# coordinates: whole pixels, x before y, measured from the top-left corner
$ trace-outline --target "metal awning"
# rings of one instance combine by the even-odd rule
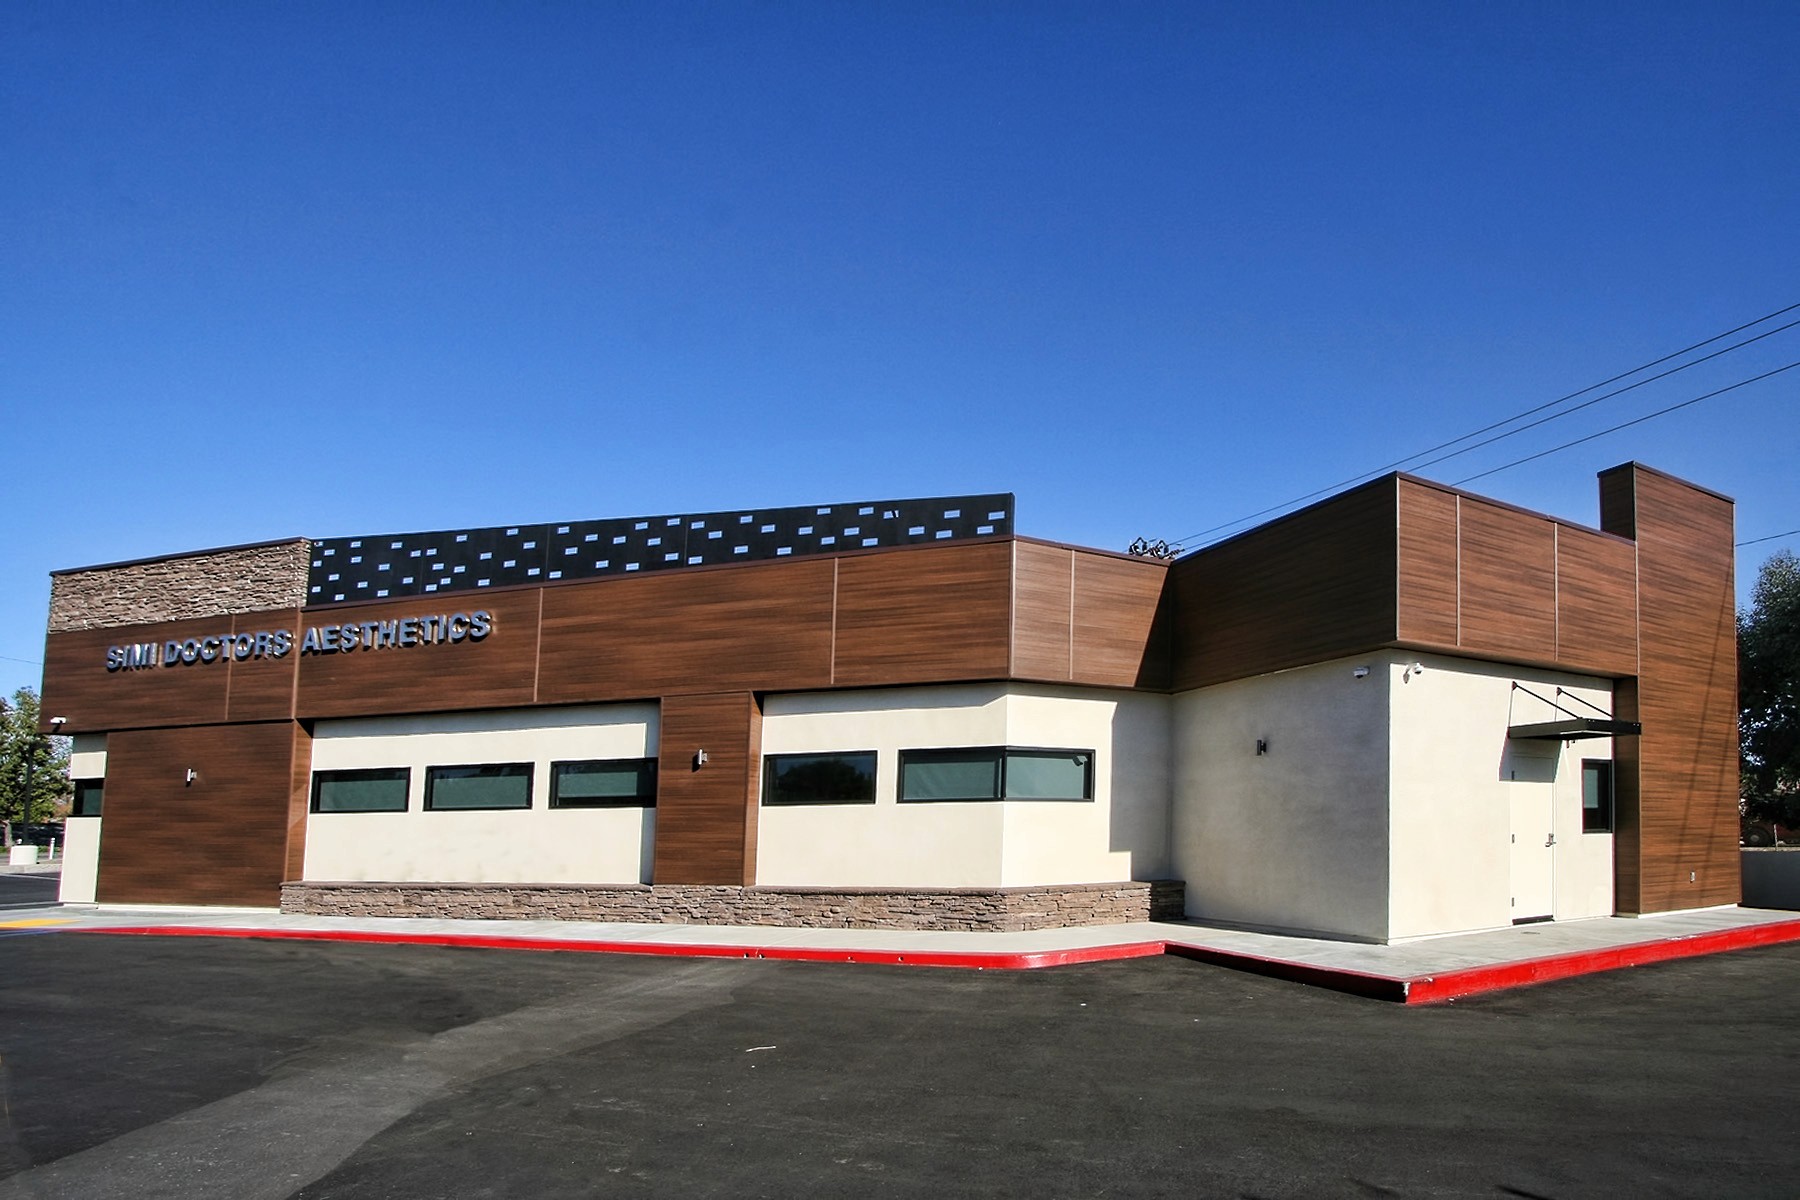
[[[1509,727],[1508,738],[1514,740],[1548,740],[1569,741],[1592,738],[1641,735],[1641,723],[1637,722],[1583,717],[1572,717],[1561,720]]]

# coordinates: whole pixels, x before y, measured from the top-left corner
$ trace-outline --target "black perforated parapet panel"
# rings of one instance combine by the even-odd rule
[[[1013,531],[1013,495],[1008,493],[588,521],[314,540],[308,583],[308,606],[765,559],[1006,535]]]

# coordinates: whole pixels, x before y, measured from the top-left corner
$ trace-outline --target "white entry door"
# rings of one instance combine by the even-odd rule
[[[1511,864],[1512,916],[1514,923],[1550,919],[1553,915],[1553,862],[1555,841],[1553,819],[1554,784],[1549,782],[1516,782],[1511,785]]]

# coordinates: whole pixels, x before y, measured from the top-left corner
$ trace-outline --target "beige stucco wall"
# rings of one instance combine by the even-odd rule
[[[1378,658],[1362,658],[1299,668],[1179,694],[1173,706],[1174,783],[1173,832],[1174,875],[1186,881],[1187,913],[1192,918],[1377,941],[1388,937],[1388,695],[1391,679]],[[1268,743],[1265,755],[1255,753],[1258,739]]]
[[[1167,874],[1168,712],[1166,698],[1125,692],[1012,685],[951,686],[769,696],[764,706],[763,753],[877,751],[876,802],[872,805],[763,807],[759,814],[757,880],[764,885],[887,886],[1017,886],[1159,878]],[[1092,802],[897,803],[899,752],[904,749],[1002,745],[1094,750],[1095,794]]]
[[[1554,917],[1559,920],[1608,915],[1613,911],[1613,837],[1582,833],[1581,760],[1612,758],[1611,739],[1514,743],[1506,738],[1509,726],[1564,719],[1564,714],[1512,685],[1518,684],[1581,715],[1599,716],[1594,710],[1556,695],[1558,685],[1606,713],[1613,712],[1610,680],[1451,658],[1395,653],[1379,665],[1388,678],[1392,720],[1392,820],[1389,853],[1393,939],[1508,926],[1513,918],[1513,803],[1521,788],[1543,791],[1553,808],[1555,846],[1550,849]]]
[[[403,813],[309,813],[303,878],[322,881],[386,881],[608,883],[649,882],[654,808],[549,809],[550,762],[566,760],[651,757],[656,754],[658,710],[653,703],[322,722],[314,728],[313,770],[410,766],[409,809]],[[532,809],[500,811],[423,811],[426,767],[531,761],[534,765]]]
[[[59,897],[63,903],[93,903],[96,895],[99,850],[104,816],[71,818],[65,822]],[[78,734],[71,738],[70,779],[103,779],[106,772],[106,738],[104,734]]]

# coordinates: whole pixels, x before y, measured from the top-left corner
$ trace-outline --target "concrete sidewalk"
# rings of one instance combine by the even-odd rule
[[[258,910],[117,906],[60,906],[10,912],[0,923],[0,935],[55,931],[131,935],[248,937],[547,950],[899,964],[990,969],[1022,969],[1170,954],[1231,968],[1400,1003],[1427,1003],[1588,973],[1800,939],[1800,913],[1727,907],[1643,918],[1608,918],[1533,925],[1391,945],[1373,945],[1224,928],[1196,923],[1146,923],[1014,933],[975,933],[570,922],[313,917]]]

